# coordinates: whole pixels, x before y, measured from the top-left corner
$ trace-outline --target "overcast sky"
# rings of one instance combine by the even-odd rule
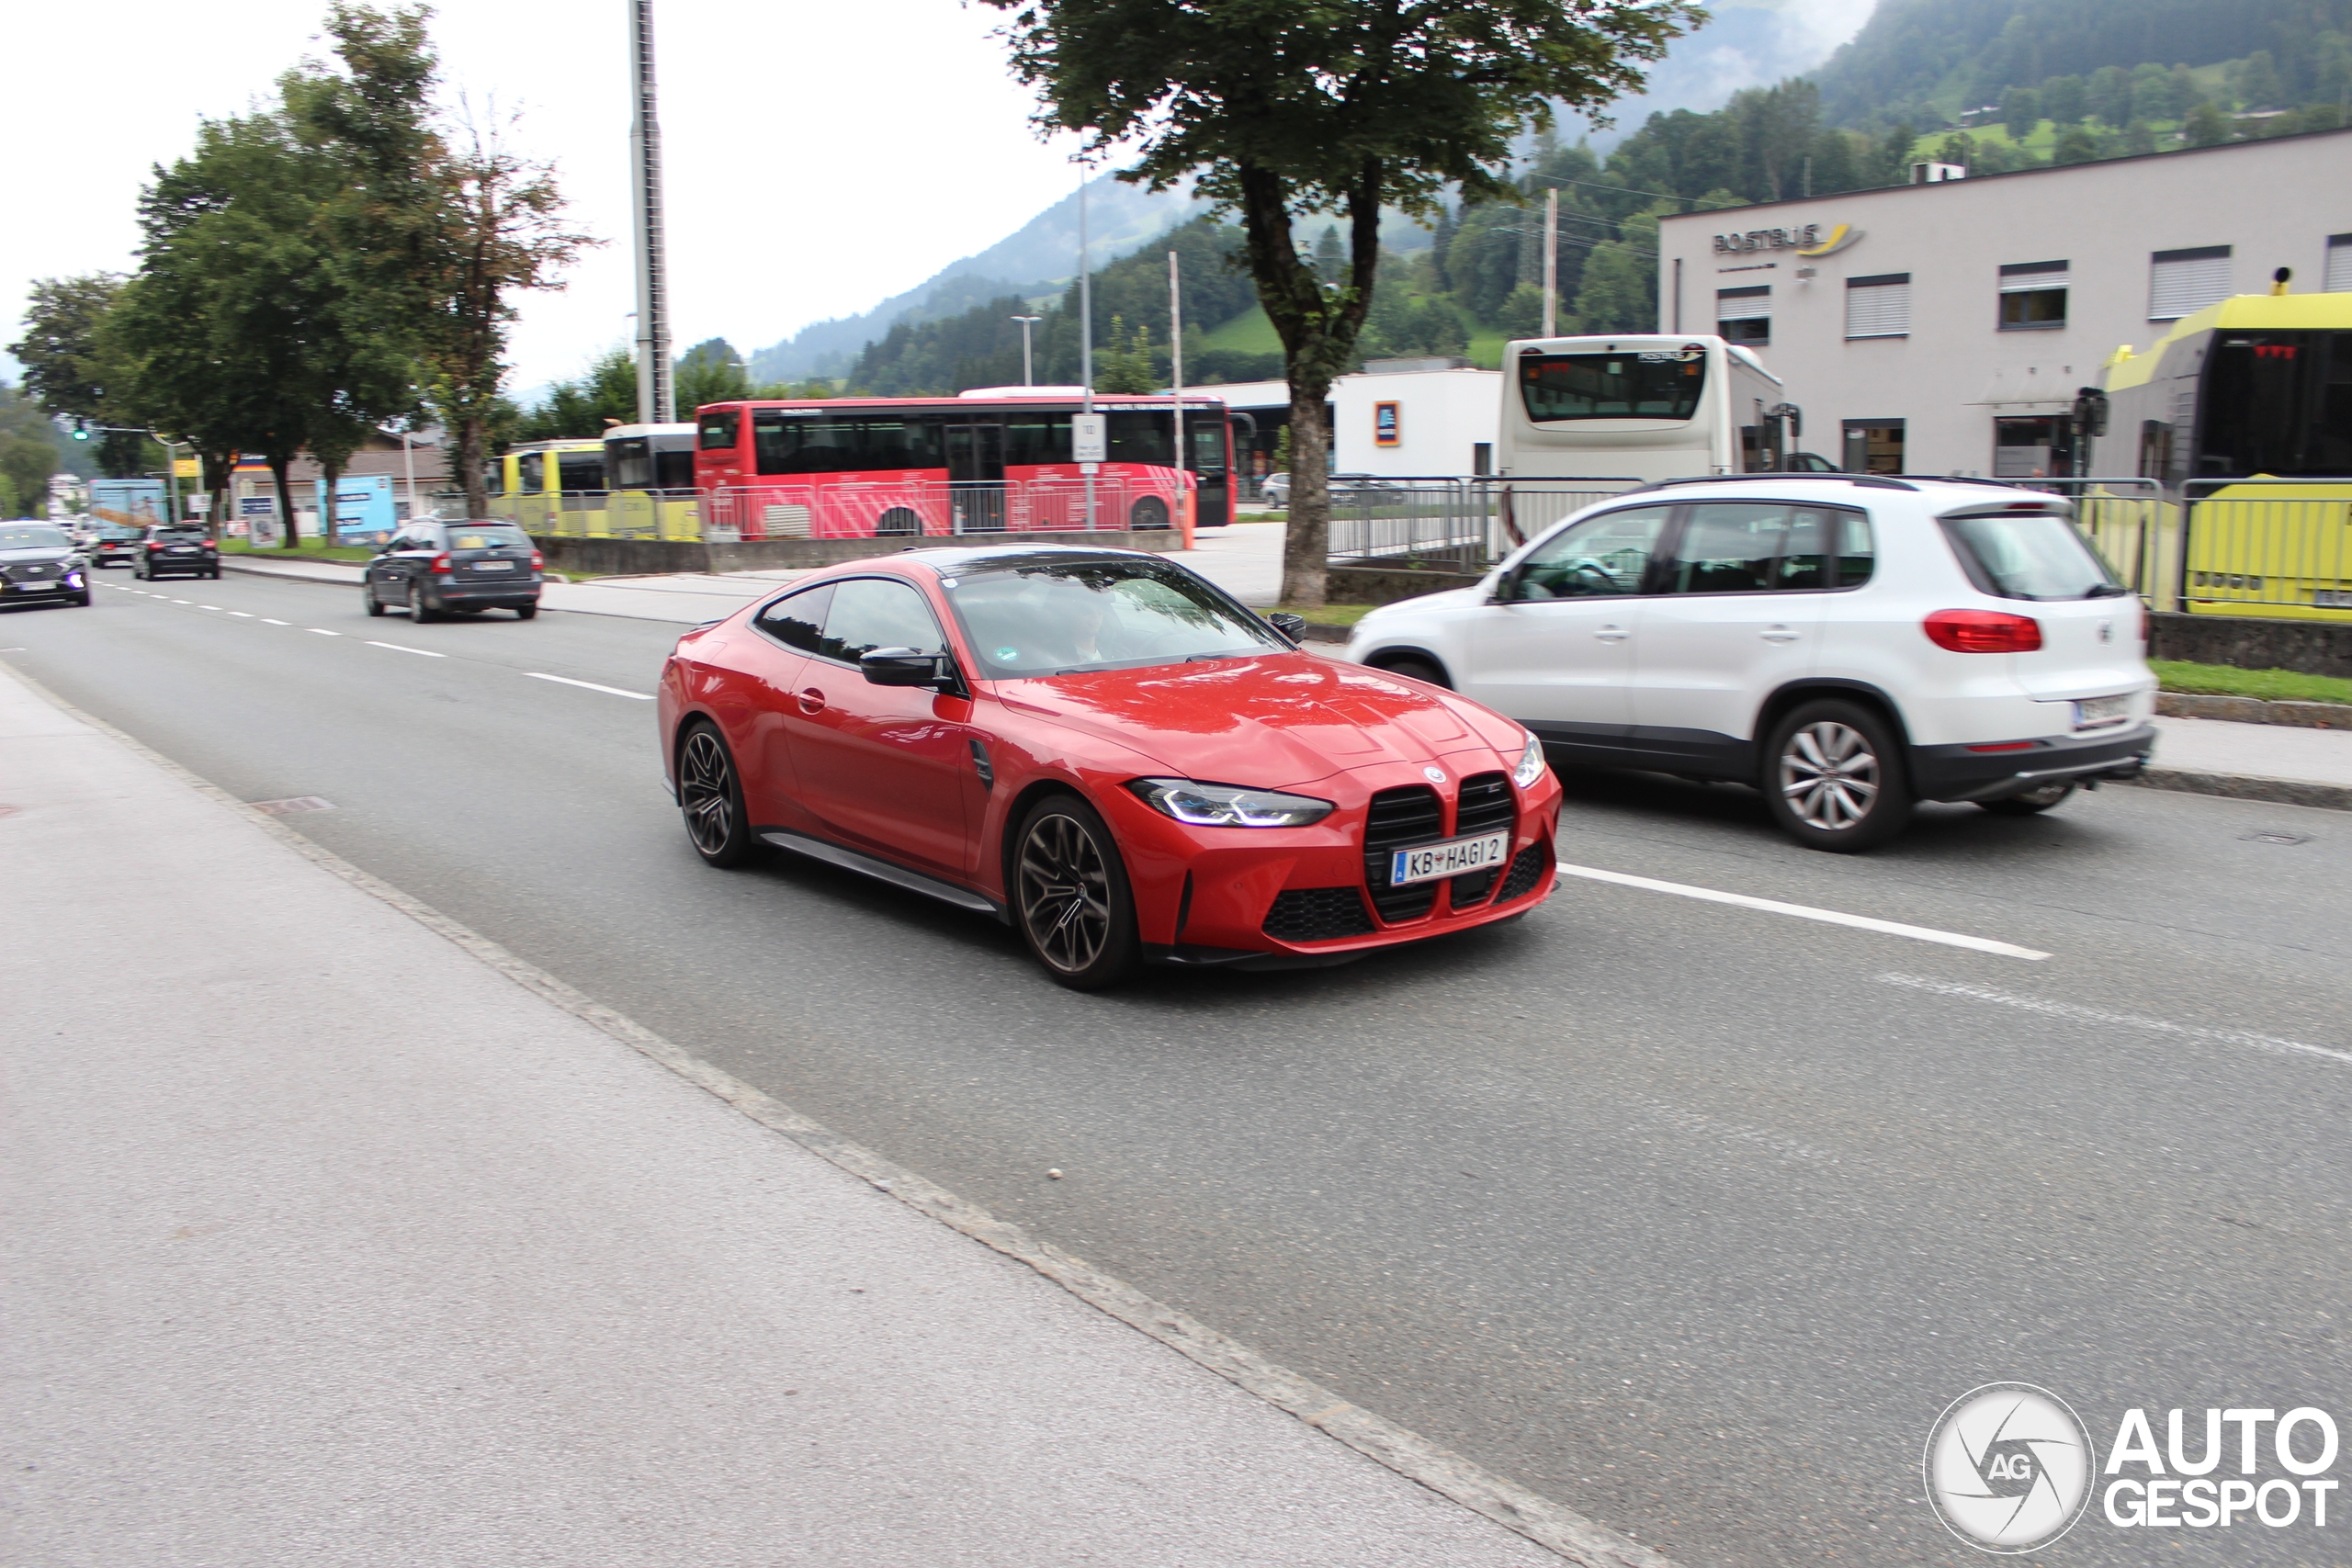
[[[667,175],[673,333],[680,348],[718,334],[749,353],[815,320],[863,310],[1007,234],[1075,185],[1069,141],[1040,142],[1029,125],[1034,97],[1009,76],[995,9],[945,0],[663,0],[657,6],[657,55]],[[188,152],[198,119],[241,113],[269,96],[276,74],[306,55],[320,55],[323,0],[242,0],[228,8],[169,0],[112,0],[96,12],[53,2],[11,8],[8,105],[18,153],[7,181],[11,214],[0,239],[0,312],[9,342],[30,279],[133,265],[136,197],[153,165]],[[570,273],[563,290],[529,298],[513,344],[514,384],[525,389],[575,373],[602,348],[631,334],[625,0],[470,0],[443,6],[433,23],[447,93],[521,116],[515,145],[555,164],[577,221],[610,242]],[[1871,0],[1776,0],[1832,43],[1860,26]]]

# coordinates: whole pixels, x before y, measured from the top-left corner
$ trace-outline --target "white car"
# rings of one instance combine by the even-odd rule
[[[1826,850],[1863,850],[1901,830],[1917,800],[1975,802],[1995,812],[2027,815],[2057,806],[2081,783],[2133,776],[2153,750],[2155,680],[2145,662],[2145,610],[2075,530],[2068,501],[2004,484],[1872,476],[1757,475],[1653,484],[1584,510],[1512,553],[1478,585],[1378,607],[1356,625],[1347,657],[1390,672],[1452,688],[1530,727],[1559,761],[1747,783],[1760,788],[1778,822],[1802,843]]]

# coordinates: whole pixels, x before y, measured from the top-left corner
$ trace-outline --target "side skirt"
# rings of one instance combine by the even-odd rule
[[[986,914],[1007,925],[1012,924],[1008,908],[987,896],[804,834],[778,829],[755,829],[759,838],[769,844],[883,881],[973,912]]]

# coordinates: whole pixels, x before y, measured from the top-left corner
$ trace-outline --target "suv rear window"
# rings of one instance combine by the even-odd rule
[[[2066,518],[2052,513],[2024,513],[1939,520],[1961,564],[1977,590],[1996,597],[2033,601],[2075,600],[2120,595],[2128,592]]]
[[[454,525],[447,527],[448,548],[458,551],[527,547],[530,542],[526,534],[517,526],[502,525]]]

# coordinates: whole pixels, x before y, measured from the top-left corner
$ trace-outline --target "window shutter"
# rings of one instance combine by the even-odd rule
[[[2149,317],[2150,321],[2176,321],[2231,295],[2231,247],[2220,246],[2155,253],[2152,258]]]
[[[1846,337],[1852,338],[1908,335],[1911,276],[1900,273],[1848,280]]]
[[[2067,262],[2005,265],[1999,268],[1998,289],[2001,293],[2026,292],[2069,288],[2070,267]]]
[[[2329,238],[2323,286],[2324,292],[2352,292],[2352,234],[2340,234]]]
[[[1771,314],[1770,288],[1767,286],[1718,290],[1717,320],[1724,321],[1770,318]]]

